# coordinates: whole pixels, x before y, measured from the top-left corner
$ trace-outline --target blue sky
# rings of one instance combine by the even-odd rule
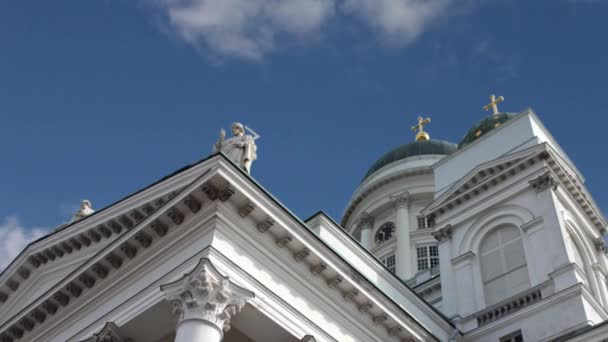
[[[240,120],[260,133],[258,161],[253,165],[252,175],[302,219],[322,208],[338,221],[353,191],[373,161],[392,147],[414,139],[409,129],[419,114],[432,117],[429,133],[435,138],[458,142],[473,123],[488,115],[480,109],[493,91],[507,98],[501,108],[514,113],[532,106],[582,171],[601,209],[608,209],[608,181],[605,177],[605,94],[608,76],[605,14],[608,1],[596,0],[509,1],[391,0],[168,0],[40,1],[23,0],[0,2],[0,158],[4,166],[0,170],[0,236],[5,246],[0,248],[0,258],[12,257],[26,241],[69,219],[81,199],[87,198],[99,209],[208,154],[220,128]]]

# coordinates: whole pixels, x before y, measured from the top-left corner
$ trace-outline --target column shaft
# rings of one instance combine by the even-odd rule
[[[412,277],[413,273],[411,267],[411,257],[412,253],[410,244],[410,233],[409,210],[409,206],[410,202],[408,198],[400,198],[395,201],[396,213],[397,246],[396,255],[396,274],[402,279],[408,279]]]
[[[373,230],[371,225],[366,226],[362,227],[361,232],[361,244],[368,250],[372,249],[373,243],[373,239],[372,234]]]
[[[178,325],[175,342],[221,342],[223,334],[217,327],[203,320],[198,320],[192,319],[183,321]]]
[[[240,312],[248,300],[255,298],[253,293],[231,282],[229,278],[224,276],[214,267],[209,259],[203,257],[194,269],[180,279],[168,284],[161,285],[161,290],[170,304],[174,313],[178,315],[178,321],[175,342],[221,342],[224,332],[230,329],[231,319]]]
[[[373,235],[374,218],[369,214],[364,212],[358,220],[358,224],[360,228],[361,239],[361,243],[368,251],[374,246]]]

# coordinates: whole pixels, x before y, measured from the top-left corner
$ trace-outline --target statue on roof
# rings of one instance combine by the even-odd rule
[[[72,222],[74,222],[86,217],[90,215],[95,212],[92,208],[92,203],[88,200],[83,200],[80,205],[80,206],[79,210],[75,213],[71,221]]]
[[[248,127],[240,123],[237,122],[232,124],[231,129],[234,136],[225,140],[225,133],[224,129],[221,129],[218,141],[213,145],[213,153],[221,152],[225,154],[229,159],[244,170],[249,174],[250,172],[252,162],[257,159],[257,147],[255,142],[260,136]],[[253,134],[246,134],[246,129]]]

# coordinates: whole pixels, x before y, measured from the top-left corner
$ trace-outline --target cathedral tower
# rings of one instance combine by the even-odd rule
[[[435,187],[432,165],[456,151],[457,146],[449,142],[431,139],[428,133],[424,131],[424,125],[430,123],[430,119],[419,118],[419,124],[411,128],[418,132],[415,141],[403,144],[382,155],[370,168],[352,197],[342,220],[342,225],[368,250],[381,261],[392,272],[403,280],[409,280],[420,272],[438,271],[439,256],[436,241],[432,235],[435,222],[422,216],[421,211],[434,199]]]

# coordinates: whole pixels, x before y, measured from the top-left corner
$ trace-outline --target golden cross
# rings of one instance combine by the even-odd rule
[[[427,140],[431,139],[428,133],[424,131],[424,126],[430,123],[431,119],[427,117],[425,120],[423,117],[419,116],[417,120],[418,120],[418,125],[414,126],[411,127],[411,130],[415,132],[416,130],[420,130],[419,131],[416,135],[416,141]]]
[[[503,96],[499,96],[497,99],[493,93],[490,97],[491,103],[483,107],[483,109],[487,111],[488,110],[491,108],[492,108],[493,112],[494,115],[499,114],[497,104],[504,101],[504,97]]]

